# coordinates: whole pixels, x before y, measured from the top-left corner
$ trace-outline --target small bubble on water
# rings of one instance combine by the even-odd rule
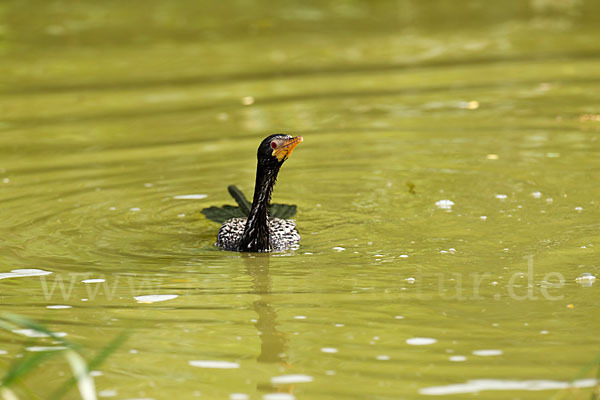
[[[503,200],[507,199],[507,195],[505,194],[497,194],[495,197],[498,199]]]
[[[467,357],[462,355],[454,355],[449,357],[449,361],[456,362],[463,362],[467,360]]]

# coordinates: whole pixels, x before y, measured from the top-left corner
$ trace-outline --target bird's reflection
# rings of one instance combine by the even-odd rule
[[[272,304],[272,281],[269,272],[269,265],[270,255],[264,254],[258,255],[246,255],[244,258],[248,275],[252,278],[252,291],[250,292],[259,296],[253,303],[253,308],[258,316],[256,324],[257,330],[260,338],[261,346],[257,361],[261,363],[277,363],[287,367],[292,366],[288,363],[286,354],[287,342],[286,335],[278,330],[277,314],[275,309]],[[292,393],[294,389],[294,384],[286,384],[276,386],[277,392]],[[257,388],[262,391],[272,391],[274,387],[269,384],[259,384]]]
[[[258,299],[253,302],[253,308],[258,316],[256,325],[261,341],[261,350],[259,355],[257,361],[265,363],[286,363],[286,357],[285,352],[287,345],[286,336],[277,329],[277,313],[271,304],[272,300],[271,289],[272,291],[272,281],[269,272],[269,255],[245,256],[244,258],[247,272],[252,279],[253,284],[251,293],[258,295]]]

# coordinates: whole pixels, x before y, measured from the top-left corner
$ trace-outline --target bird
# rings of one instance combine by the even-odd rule
[[[216,245],[225,250],[241,252],[261,252],[284,251],[297,244],[300,240],[300,236],[297,230],[295,221],[287,219],[270,218],[269,211],[271,196],[280,168],[289,157],[296,146],[303,141],[303,136],[294,137],[286,134],[274,134],[265,138],[260,144],[257,151],[257,160],[256,177],[253,201],[247,218],[231,218],[224,222],[218,232]]]

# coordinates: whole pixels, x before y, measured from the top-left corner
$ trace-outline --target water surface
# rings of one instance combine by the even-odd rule
[[[25,315],[82,344],[90,357],[120,331],[130,331],[131,339],[100,368],[94,379],[101,397],[146,398],[268,399],[272,393],[287,393],[298,399],[383,399],[443,397],[462,398],[478,392],[485,398],[587,398],[595,381],[577,381],[580,393],[564,389],[599,351],[598,286],[575,280],[586,272],[598,277],[600,134],[600,7],[593,1],[436,2],[376,2],[226,2],[221,5],[186,2],[132,1],[125,3],[10,1],[0,4],[0,277],[1,311]],[[297,223],[303,238],[298,250],[268,256],[221,252],[213,245],[219,225],[199,214],[202,208],[231,202],[225,187],[234,183],[251,196],[256,152],[260,140],[272,132],[288,132],[305,138],[282,169],[273,200],[298,205]],[[26,398],[28,390],[43,399],[70,370],[58,358],[32,374],[16,392]],[[3,370],[32,344],[27,335],[2,333],[0,361]],[[42,337],[34,345],[52,346]]]

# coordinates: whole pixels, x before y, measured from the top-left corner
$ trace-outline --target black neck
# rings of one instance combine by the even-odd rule
[[[239,243],[239,251],[262,252],[271,250],[269,230],[269,207],[273,188],[276,181],[279,170],[279,165],[273,168],[265,168],[259,162],[257,168],[255,188],[252,206],[246,224],[245,228]]]

